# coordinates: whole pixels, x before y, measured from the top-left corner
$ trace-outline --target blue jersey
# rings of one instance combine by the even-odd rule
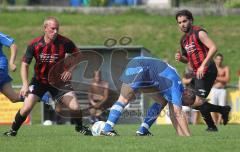
[[[3,53],[3,49],[2,51],[3,46],[9,47],[14,43],[14,39],[0,32],[0,91],[1,91],[4,85],[5,84],[11,81],[12,80],[10,76],[8,74],[8,62],[7,58]]]
[[[6,57],[3,53],[3,49],[2,51],[3,46],[9,47],[14,43],[14,39],[10,37],[9,36],[4,34],[0,32],[0,68],[3,69],[8,68],[8,62]]]
[[[155,58],[147,57],[134,57],[128,64],[126,69],[122,75],[120,79],[123,83],[130,85],[130,87],[134,90],[140,89],[141,88],[154,87],[158,89],[158,93],[162,95],[167,101],[179,106],[183,105],[181,100],[183,91],[183,86],[181,82],[181,80],[175,68],[174,68],[168,64],[167,63]]]

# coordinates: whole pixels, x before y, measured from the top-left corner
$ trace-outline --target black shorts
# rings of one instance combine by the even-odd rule
[[[37,80],[33,78],[29,86],[29,91],[31,92],[28,92],[37,96],[41,99],[46,92],[50,92],[51,95],[53,100],[57,102],[58,102],[62,99],[63,95],[67,93],[66,91],[62,91],[55,88],[49,84],[46,84],[42,83]]]
[[[197,96],[204,98],[206,98],[208,96],[213,85],[217,76],[217,69],[215,63],[212,61],[209,66],[208,71],[207,71],[202,79],[193,78],[192,82],[191,80],[191,85],[190,85],[195,91]]]

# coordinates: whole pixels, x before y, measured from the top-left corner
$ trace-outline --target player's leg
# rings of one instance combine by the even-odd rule
[[[23,122],[24,122],[31,111],[36,103],[38,102],[40,98],[37,96],[33,94],[29,94],[26,98],[25,96],[23,107],[19,110],[15,116],[15,118],[11,127],[10,131],[4,133],[5,136],[16,136],[17,132],[21,126]]]
[[[212,88],[209,95],[210,97],[210,101],[208,102],[214,105],[219,105],[218,103],[219,99],[218,101],[219,98],[218,97],[219,93],[218,95],[218,90],[214,88]],[[217,119],[218,121],[219,114],[215,112],[211,112],[211,115],[216,126],[217,125],[218,125]]]
[[[17,113],[15,117],[15,119],[10,130],[10,131],[4,133],[4,135],[9,136],[14,136],[18,133],[17,132],[21,126],[23,122],[24,122],[31,111],[36,103],[37,103],[46,91],[46,88],[44,84],[42,84],[35,80],[33,80],[30,84],[29,88],[32,88],[30,89],[29,90],[29,94],[25,97],[23,106]]]
[[[11,83],[12,79],[8,74],[8,70],[6,69],[0,69],[0,91],[13,102],[16,102],[24,99],[20,99],[19,93],[18,95],[13,89]]]
[[[187,122],[189,125],[191,122],[191,108],[188,106],[182,106],[182,111],[185,113]]]
[[[89,109],[90,117],[89,119],[92,124],[94,124],[96,121],[96,115],[97,109],[96,109],[92,107],[92,108]]]
[[[130,101],[135,97],[134,91],[129,85],[125,84],[123,84],[121,89],[121,93],[118,99],[113,105],[111,108],[106,124],[101,134],[103,135],[110,136],[115,136],[117,135],[113,128],[117,122],[121,115],[125,107],[129,102]]]
[[[197,96],[194,105],[194,107],[200,111],[204,119],[204,120],[208,126],[207,131],[217,131],[217,128],[212,119],[210,112],[217,112],[222,114],[223,120],[224,125],[226,125],[228,121],[228,116],[231,108],[228,106],[224,106],[224,107],[216,105],[211,104],[206,101],[206,98],[208,95],[215,80],[216,75],[215,75],[212,73],[208,73],[201,79],[195,79],[195,88]]]
[[[209,102],[205,102],[205,99],[201,97],[197,96],[196,95],[196,99],[195,102],[193,106],[195,109],[199,110],[203,118],[207,125],[208,126],[207,131],[218,131],[218,130],[212,118],[211,113],[211,112],[213,109],[211,111],[211,106],[212,104],[207,103]]]
[[[158,94],[153,94],[155,95],[151,95],[151,96],[156,102],[153,104],[152,105],[147,111],[146,115],[143,122],[142,123],[140,127],[136,133],[136,135],[143,136],[149,136],[153,135],[149,132],[149,130],[153,123],[154,123],[164,107],[166,106],[167,102],[165,99]]]
[[[195,125],[198,123],[199,115],[199,111],[195,109],[192,109],[191,113],[192,117],[192,124]]]
[[[228,107],[226,105],[227,91],[224,89],[219,89],[219,106]],[[222,121],[222,118],[220,114],[218,114],[218,118],[217,122],[219,125]]]
[[[90,129],[87,127],[83,125],[82,120],[82,114],[79,103],[76,96],[74,92],[70,91],[72,92],[65,93],[61,98],[61,102],[70,109],[70,113],[72,120],[73,121],[75,125],[75,129],[76,131],[85,135],[92,135]]]
[[[19,94],[15,92],[13,88],[12,87],[11,82],[8,82],[4,84],[1,91],[8,99],[14,103],[16,102],[23,101],[23,97],[22,99]]]
[[[192,106],[196,108],[195,109],[199,110],[203,118],[207,125],[208,126],[207,131],[218,131],[218,130],[213,120],[210,112],[215,112],[214,108],[215,109],[218,108],[217,110],[220,110],[217,106],[214,105],[207,102],[206,103],[206,98],[210,92],[217,75],[216,67],[213,67],[212,72],[209,72],[210,70],[206,73],[202,79],[200,79],[194,78],[195,84],[194,88],[196,92],[196,99],[194,105]]]

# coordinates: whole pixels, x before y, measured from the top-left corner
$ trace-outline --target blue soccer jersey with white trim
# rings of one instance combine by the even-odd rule
[[[9,47],[14,43],[14,39],[10,37],[9,36],[4,34],[0,32],[0,68],[4,68],[4,69],[8,67],[8,62],[6,57],[3,52],[2,47],[3,49],[3,46]]]
[[[165,62],[164,62],[159,59],[148,57],[134,57],[128,64],[120,79],[123,83],[128,84],[130,85],[133,90],[136,90],[142,88],[152,87],[156,87],[161,95],[167,100],[172,103],[178,106],[182,106],[182,101],[181,101],[183,90],[183,86],[181,82],[181,80],[175,68],[174,68]]]

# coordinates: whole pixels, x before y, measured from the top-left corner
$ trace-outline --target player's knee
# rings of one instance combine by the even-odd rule
[[[94,108],[91,108],[89,111],[91,115],[95,115],[96,111]]]
[[[19,101],[14,99],[13,99],[9,98],[9,100],[13,103],[15,103]]]
[[[9,100],[13,103],[20,102],[21,99],[18,97],[9,97]]]
[[[27,106],[24,107],[20,109],[20,113],[22,116],[26,116],[30,114],[31,110],[31,108],[29,107],[25,107]]]
[[[80,109],[80,107],[78,103],[76,102],[72,102],[74,103],[71,103],[69,107],[70,109],[75,111]]]

